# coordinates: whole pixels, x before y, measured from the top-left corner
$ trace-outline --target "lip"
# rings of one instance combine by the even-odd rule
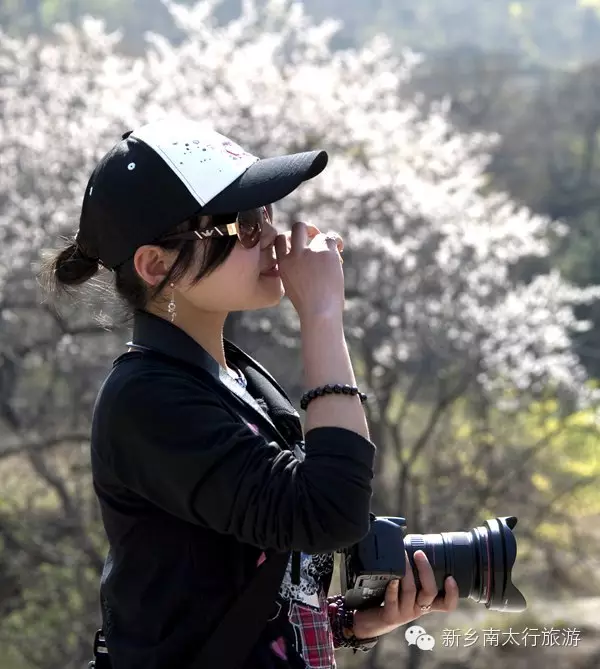
[[[277,262],[276,262],[272,265],[266,270],[262,271],[260,274],[261,276],[274,277],[279,277],[279,268]]]

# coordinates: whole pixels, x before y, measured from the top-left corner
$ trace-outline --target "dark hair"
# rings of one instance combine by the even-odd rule
[[[142,309],[171,282],[179,279],[197,264],[197,270],[192,282],[196,283],[219,267],[228,258],[236,243],[237,237],[208,239],[203,246],[203,255],[198,263],[198,243],[188,240],[158,240],[151,243],[166,250],[178,250],[179,252],[167,276],[154,288],[148,287],[137,273],[132,257],[114,269],[114,284],[116,292],[131,309]],[[43,273],[46,277],[45,283],[50,292],[60,292],[84,283],[92,278],[99,270],[101,262],[87,255],[73,240],[68,246],[56,254],[44,268]],[[208,217],[194,216],[167,233],[178,233],[208,227],[211,221]]]

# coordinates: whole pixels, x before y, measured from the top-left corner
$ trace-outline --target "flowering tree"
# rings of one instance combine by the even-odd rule
[[[346,239],[347,326],[363,381],[375,396],[370,406],[372,432],[380,450],[379,466],[390,471],[396,511],[424,506],[420,501],[410,505],[408,496],[423,458],[443,457],[434,444],[456,402],[466,396],[478,431],[500,423],[489,414],[501,408],[505,421],[552,389],[564,392],[582,408],[596,400],[585,384],[585,372],[571,348],[570,333],[588,325],[575,319],[572,307],[599,294],[595,287],[584,291],[570,286],[555,272],[522,286],[515,279],[520,262],[549,254],[549,236],[564,234],[563,226],[518,207],[504,193],[486,193],[486,166],[496,138],[479,134],[466,135],[453,132],[441,103],[423,118],[414,99],[403,94],[417,59],[410,54],[398,60],[385,39],[376,39],[361,51],[332,52],[327,43],[335,26],[312,24],[297,5],[272,1],[263,12],[247,2],[245,14],[236,22],[218,27],[207,3],[191,9],[171,8],[189,37],[175,48],[159,37],[152,38],[146,77],[152,84],[157,107],[146,110],[151,117],[171,108],[186,116],[209,119],[260,154],[325,147],[331,151],[331,162],[324,174],[300,189],[277,208],[283,226],[298,217],[339,230]],[[271,334],[282,346],[297,344],[297,321],[289,304],[267,315],[247,314],[242,318],[243,329]],[[464,520],[478,514],[487,500],[480,496],[457,517],[439,510],[448,508],[441,502],[430,515]],[[523,434],[520,446],[504,458],[504,467],[521,458],[541,450],[538,438],[529,443]],[[479,468],[491,468],[489,451],[477,440]],[[381,507],[389,508],[390,492],[382,483]],[[454,494],[455,471],[440,498]],[[442,453],[457,461],[448,444]],[[448,461],[440,469],[454,468]]]
[[[485,388],[527,388],[553,380],[579,392],[584,381],[583,370],[571,351],[568,331],[586,326],[573,318],[571,306],[596,294],[594,290],[580,291],[567,286],[557,274],[541,277],[527,286],[516,286],[510,272],[524,258],[547,255],[549,233],[561,234],[561,225],[518,208],[505,194],[484,195],[485,171],[494,137],[457,135],[447,122],[443,105],[423,119],[413,103],[401,94],[411,71],[411,58],[397,59],[384,39],[377,39],[360,51],[332,53],[328,46],[334,24],[313,25],[297,5],[271,1],[263,12],[247,2],[241,19],[221,27],[213,20],[209,2],[190,9],[172,6],[172,11],[189,38],[176,48],[154,35],[144,75],[153,90],[152,103],[144,111],[148,118],[162,115],[167,110],[198,119],[208,119],[260,154],[325,146],[333,157],[324,175],[304,186],[279,206],[280,217],[306,216],[321,226],[338,228],[349,246],[347,269],[349,330],[359,339],[375,346],[377,372],[420,357],[423,351],[456,360],[477,357]]]
[[[246,1],[240,18],[222,27],[216,24],[213,1],[189,9],[167,4],[187,37],[176,47],[157,35],[149,35],[146,55],[137,61],[118,53],[118,36],[108,35],[97,21],[59,28],[50,44],[31,37],[24,43],[0,35],[0,250],[0,317],[3,321],[0,354],[0,455],[18,457],[35,477],[25,501],[16,494],[8,507],[23,514],[19,524],[0,514],[0,530],[28,559],[6,565],[6,574],[41,565],[53,565],[61,577],[51,580],[59,590],[77,587],[88,595],[77,599],[68,620],[56,610],[51,627],[39,613],[49,605],[16,592],[21,617],[8,617],[14,646],[16,624],[41,634],[41,624],[56,636],[76,616],[84,622],[69,638],[69,653],[49,635],[47,644],[17,644],[31,666],[46,666],[49,652],[64,667],[79,666],[88,651],[90,627],[96,615],[93,586],[102,562],[102,545],[86,467],[85,447],[92,402],[103,374],[125,339],[122,323],[113,316],[113,298],[102,291],[85,301],[57,306],[44,300],[35,279],[41,252],[75,231],[82,195],[93,164],[127,129],[167,114],[214,122],[217,129],[260,155],[325,147],[332,158],[326,171],[275,208],[282,228],[299,216],[344,235],[348,302],[346,321],[362,382],[374,392],[369,408],[374,441],[379,444],[382,490],[399,491],[393,506],[411,510],[414,522],[436,518],[467,521],[508,488],[483,488],[453,516],[446,511],[458,476],[455,444],[465,451],[476,447],[479,468],[505,468],[510,462],[491,451],[490,430],[501,422],[496,412],[521,411],[551,388],[561,388],[582,407],[595,399],[586,391],[584,371],[570,348],[569,331],[586,326],[575,319],[572,307],[598,293],[571,288],[554,272],[527,285],[516,285],[512,272],[521,260],[548,253],[548,234],[561,232],[560,226],[516,207],[504,194],[485,194],[485,168],[494,137],[455,134],[441,104],[424,118],[404,90],[415,60],[410,54],[400,60],[380,37],[359,51],[331,52],[334,23],[314,24],[289,0],[270,0],[262,10]],[[289,304],[279,309],[241,317],[237,334],[258,349],[257,341],[293,348],[298,342],[297,322]],[[464,433],[442,444],[439,431],[453,434],[451,409],[459,403],[473,437],[466,446]],[[419,496],[431,475],[438,481],[437,498]],[[479,473],[464,469],[460,484],[466,489]],[[40,507],[33,492],[41,483],[47,492]],[[273,358],[270,366],[276,375],[288,370]],[[505,457],[528,455],[516,445]],[[64,452],[53,447],[77,444]]]

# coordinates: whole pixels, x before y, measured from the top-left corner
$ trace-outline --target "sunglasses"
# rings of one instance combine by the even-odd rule
[[[270,224],[271,220],[266,206],[259,208],[233,214],[217,215],[211,217],[211,225],[205,229],[172,234],[162,237],[160,241],[183,240],[201,240],[216,237],[222,237],[237,236],[243,247],[249,249],[253,248],[259,243],[265,224]]]

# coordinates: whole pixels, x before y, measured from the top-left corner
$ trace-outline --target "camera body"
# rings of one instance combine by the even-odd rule
[[[341,589],[347,606],[356,610],[371,608],[380,605],[383,600],[387,586],[391,580],[404,577],[406,570],[406,560],[403,542],[406,531],[406,519],[401,517],[377,517],[371,513],[371,524],[369,534],[358,543],[342,551],[342,557],[340,569]]]

